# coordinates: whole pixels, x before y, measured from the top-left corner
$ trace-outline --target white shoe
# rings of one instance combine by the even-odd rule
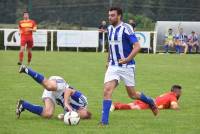
[[[112,104],[110,108],[110,112],[113,112],[115,110],[115,106]]]
[[[57,114],[59,115],[57,116],[59,120],[64,120],[64,114],[62,112],[61,114]]]

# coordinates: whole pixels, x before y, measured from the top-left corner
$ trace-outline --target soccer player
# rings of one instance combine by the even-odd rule
[[[199,47],[199,42],[198,35],[194,32],[196,31],[192,31],[192,32],[188,37],[189,43],[188,41],[189,48],[188,52],[189,51],[190,54],[192,52],[192,48],[195,47],[196,49],[196,53],[198,53]]]
[[[174,41],[175,35],[173,34],[173,30],[171,28],[169,29],[167,34],[165,34],[165,43],[164,50],[165,48],[165,53],[168,53],[169,47],[173,47],[174,45]]]
[[[19,119],[21,112],[22,112],[26,110],[33,113],[46,118],[51,118],[53,115],[56,103],[61,106],[64,110],[64,112],[71,111],[76,111],[80,116],[80,118],[85,119],[90,119],[92,114],[88,111],[87,106],[88,104],[87,99],[81,92],[70,86],[69,85],[62,77],[58,76],[52,76],[48,79],[46,78],[42,75],[25,66],[26,65],[21,65],[19,71],[19,73],[24,73],[28,75],[33,78],[36,82],[40,84],[45,88],[42,97],[44,103],[44,107],[32,104],[27,101],[23,100],[20,100],[17,102],[16,115]]]
[[[18,26],[20,33],[21,40],[21,44],[19,54],[19,60],[18,65],[21,65],[23,61],[24,55],[25,46],[27,45],[28,59],[28,65],[30,64],[32,56],[32,54],[31,50],[33,46],[33,39],[32,35],[34,31],[35,32],[37,28],[37,26],[34,20],[29,19],[29,14],[28,12],[24,12],[23,15],[24,20],[23,18],[23,20],[19,21],[19,26]]]
[[[188,47],[187,42],[188,41],[187,36],[183,31],[183,28],[181,28],[180,27],[179,32],[176,36],[175,39],[175,43],[176,53],[180,54],[181,52],[181,47],[184,47],[184,52],[186,55]]]
[[[139,51],[140,49],[140,45],[133,31],[133,30],[132,26],[126,23],[122,22],[122,9],[118,7],[111,7],[109,10],[109,20],[111,25],[108,28],[108,33],[109,49],[108,58],[107,62],[108,66],[105,76],[104,83],[104,94],[102,110],[102,116],[101,120],[100,125],[108,125],[109,121],[109,112],[112,102],[112,101],[111,97],[114,90],[117,86],[119,84],[120,80],[124,81],[127,92],[130,98],[135,99],[139,99],[148,104],[152,110],[155,115],[157,115],[158,111],[158,110],[154,102],[151,98],[146,96],[142,93],[136,92],[135,85],[135,62],[133,59]]]
[[[181,92],[182,87],[178,85],[174,85],[171,87],[171,91],[163,94],[155,98],[155,102],[158,108],[161,109],[171,109],[175,110],[179,109],[178,101],[181,95],[182,91]],[[119,110],[142,110],[149,109],[149,106],[145,103],[139,100],[137,100],[130,103],[126,104],[119,102],[113,103],[112,107],[111,105],[110,111]]]

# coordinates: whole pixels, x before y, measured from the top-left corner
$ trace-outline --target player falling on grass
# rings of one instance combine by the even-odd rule
[[[30,64],[32,56],[32,54],[31,50],[33,46],[33,32],[35,32],[37,28],[37,26],[34,20],[29,19],[29,14],[28,12],[24,12],[23,15],[23,21],[22,19],[19,23],[18,29],[19,28],[21,40],[20,47],[19,56],[19,60],[18,65],[21,65],[23,61],[24,55],[24,51],[27,44],[28,60],[28,64]]]
[[[182,87],[178,85],[174,85],[171,87],[171,91],[163,94],[155,98],[155,102],[158,108],[161,109],[171,109],[175,110],[179,109],[178,101],[180,97],[182,92],[181,91]],[[110,111],[119,110],[142,110],[149,109],[149,106],[145,103],[139,100],[137,100],[130,103],[126,104],[119,102],[113,103],[113,105],[111,107]]]
[[[19,71],[19,73],[24,73],[32,77],[36,82],[40,84],[45,88],[42,97],[44,103],[44,107],[38,105],[34,105],[24,100],[19,100],[17,103],[16,114],[19,119],[21,112],[25,111],[26,110],[33,113],[46,118],[51,118],[53,115],[56,103],[61,106],[64,110],[64,112],[71,111],[75,111],[79,114],[81,119],[87,119],[91,118],[91,113],[88,111],[87,106],[88,104],[87,99],[81,92],[76,90],[76,89],[71,87],[62,77],[58,76],[52,76],[48,79],[46,78],[42,75],[25,66],[26,65],[21,65]],[[64,114],[61,114],[59,118],[63,119]]]
[[[108,125],[109,121],[109,112],[112,102],[112,101],[111,97],[114,90],[117,86],[119,84],[120,80],[124,81],[127,92],[130,98],[135,99],[139,99],[144,102],[148,104],[155,115],[159,114],[158,113],[158,110],[152,98],[146,96],[142,93],[136,92],[135,85],[135,61],[132,59],[136,56],[140,49],[140,45],[134,33],[132,26],[126,23],[122,22],[122,9],[118,7],[113,7],[109,9],[109,21],[111,25],[108,28],[109,53],[108,59],[107,64],[108,62],[108,67],[105,75],[104,84],[104,94],[102,110],[102,116],[100,124],[103,125]]]

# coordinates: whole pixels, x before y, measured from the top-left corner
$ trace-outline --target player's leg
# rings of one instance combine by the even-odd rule
[[[36,82],[40,84],[45,88],[50,91],[54,91],[58,88],[57,87],[56,81],[52,80],[50,80],[46,79],[43,75],[29,68],[24,65],[21,65],[19,71],[19,73],[24,73],[32,77]]]
[[[119,102],[115,103],[113,103],[113,109],[110,109],[110,111],[119,110],[131,110],[132,108],[131,107],[131,103],[127,104]]]
[[[38,105],[32,104],[30,102],[23,100],[19,100],[17,103],[16,114],[17,118],[19,118],[21,113],[22,112],[26,110],[33,113],[46,118],[51,118],[53,114],[54,110],[54,104],[51,100],[51,99],[48,98],[44,100],[45,106],[43,107]]]
[[[27,45],[28,59],[28,64],[29,66],[32,58],[32,52],[31,52],[33,45],[33,40],[31,36],[28,42],[27,41]]]
[[[43,111],[41,115],[42,117],[47,118],[51,118],[53,115],[55,107],[55,105],[51,98],[45,98],[44,101],[45,107],[44,105]]]
[[[120,79],[119,75],[117,73],[118,68],[117,67],[109,66],[106,72],[104,82],[104,90],[103,99],[104,97],[102,104],[102,109],[101,124],[104,125],[108,125],[109,119],[109,114],[110,110],[109,112],[112,102],[112,98],[111,100],[112,94],[114,90],[118,84]]]
[[[191,53],[192,51],[192,45],[193,47],[192,42],[189,42],[188,45],[188,52]]]
[[[147,96],[143,93],[137,92],[135,88],[135,68],[121,68],[120,75],[121,73],[121,77],[125,84],[126,89],[128,94],[131,99],[138,99],[149,105],[151,109],[155,116],[156,115],[158,114],[158,109],[156,105],[151,97]]]
[[[24,110],[28,110],[28,111],[41,116],[41,115],[43,111],[43,107],[41,106],[32,104],[24,100],[20,100],[17,102],[16,113],[17,118],[19,118],[22,111],[23,113]]]
[[[195,43],[196,51],[197,54],[199,51],[199,42],[197,40]]]
[[[158,109],[156,105],[151,97],[145,95],[144,93],[136,92],[135,88],[132,86],[126,86],[126,89],[128,94],[130,98],[134,99],[138,99],[145,103],[149,105],[151,109],[155,116],[158,114]]]
[[[169,47],[168,41],[167,41],[164,46],[165,53],[168,53]]]
[[[101,122],[103,125],[107,125],[108,123],[109,117],[109,113],[112,102],[112,98],[111,100],[112,94],[113,92],[116,87],[118,82],[116,81],[118,80],[111,80],[113,81],[106,82],[104,85],[104,98],[103,102],[102,115]]]
[[[186,55],[188,48],[188,46],[186,42],[183,42],[182,46],[184,47],[184,52]]]
[[[25,44],[20,46],[19,57],[18,65],[21,65],[23,61],[24,56]]]

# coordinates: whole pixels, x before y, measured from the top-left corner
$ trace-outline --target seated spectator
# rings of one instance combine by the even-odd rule
[[[174,47],[174,42],[175,34],[174,36],[173,31],[171,28],[167,31],[169,32],[165,34],[165,46],[164,44],[165,53],[168,53],[169,47]]]
[[[198,35],[194,32],[196,31],[192,31],[192,32],[188,37],[188,39],[189,43],[188,41],[189,49],[189,53],[191,53],[193,48],[195,47],[196,51],[197,54],[199,49],[199,44]]]
[[[99,47],[101,51],[103,45],[103,33],[105,33],[105,38],[104,39],[106,39],[107,35],[107,28],[106,21],[104,20],[100,23],[102,24],[98,27],[99,31]]]
[[[183,28],[181,28],[180,27],[179,32],[175,37],[175,43],[176,53],[180,54],[181,52],[181,48],[183,47],[184,48],[184,52],[186,55],[188,47],[187,42],[188,41],[187,36],[183,31]]]

